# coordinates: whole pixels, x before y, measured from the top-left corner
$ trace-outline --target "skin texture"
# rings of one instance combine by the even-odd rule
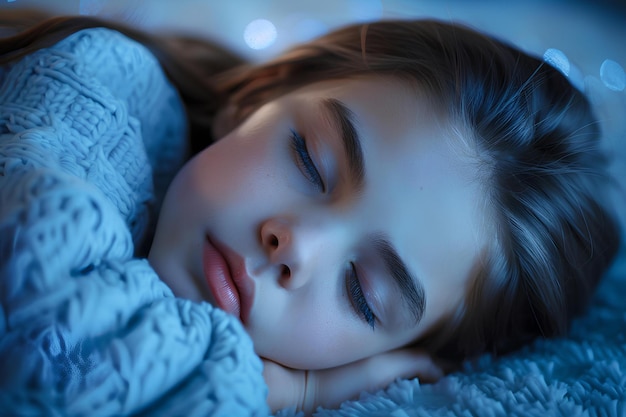
[[[313,84],[280,97],[264,105],[215,144],[198,154],[181,170],[170,187],[163,206],[149,258],[152,265],[177,296],[225,306],[208,286],[205,271],[207,256],[203,255],[207,237],[228,254],[230,272],[245,276],[250,311],[240,316],[254,342],[256,351],[263,358],[285,368],[316,370],[337,367],[404,347],[453,314],[460,305],[491,236],[483,222],[490,217],[484,207],[485,194],[480,181],[477,160],[467,143],[454,135],[455,130],[413,86],[394,79],[369,77],[346,80],[336,80]],[[375,237],[385,235],[424,290],[426,307],[419,321],[411,312],[403,290],[396,285],[377,249]],[[348,108],[361,142],[364,164],[364,183],[359,187],[352,179],[338,124],[320,104],[327,99],[339,100]],[[305,139],[312,163],[325,185],[319,188],[291,144],[293,130]],[[348,277],[352,262],[357,267],[359,287],[375,317],[372,325],[354,300]]]

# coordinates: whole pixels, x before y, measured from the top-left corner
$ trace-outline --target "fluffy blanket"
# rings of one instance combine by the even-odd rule
[[[217,308],[175,298],[145,260],[133,259],[134,248],[150,223],[150,210],[185,157],[185,120],[181,101],[151,54],[144,48],[111,30],[93,29],[77,33],[49,49],[38,52],[0,72],[0,415],[164,415],[209,416],[268,415],[261,360],[254,354],[252,343],[238,321]]]
[[[169,180],[183,161],[185,126],[180,100],[161,72],[153,57],[142,47],[116,33],[102,29],[91,29],[77,34],[0,72],[0,415],[210,415],[239,416],[267,414],[261,364],[238,321],[211,306],[174,298],[145,260],[133,259],[134,248],[149,227],[151,206],[158,203]],[[626,416],[626,255],[623,249],[617,263],[601,286],[588,313],[574,322],[571,334],[567,338],[537,342],[507,357],[496,359],[485,356],[433,385],[422,385],[417,379],[396,381],[388,389],[344,403],[339,410],[316,410],[317,417],[362,416]],[[278,417],[297,416],[295,410],[282,410]]]

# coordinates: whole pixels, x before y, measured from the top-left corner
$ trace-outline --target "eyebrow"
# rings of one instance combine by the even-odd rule
[[[371,237],[375,248],[379,253],[396,284],[400,289],[402,297],[408,306],[412,314],[416,324],[420,321],[424,313],[426,301],[424,288],[419,280],[410,273],[407,267],[390,241],[383,234],[376,234]]]
[[[354,114],[342,101],[332,98],[328,98],[321,101],[323,110],[329,113],[336,127],[340,132],[344,150],[347,158],[351,180],[357,190],[363,187],[365,176],[365,167],[362,148],[360,139],[354,123]]]

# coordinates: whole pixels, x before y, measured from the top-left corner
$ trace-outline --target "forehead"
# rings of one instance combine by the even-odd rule
[[[352,111],[355,125],[362,143],[367,183],[358,195],[358,215],[352,217],[363,224],[363,233],[384,232],[393,241],[401,256],[421,280],[425,288],[429,305],[454,305],[455,297],[459,302],[488,239],[486,226],[485,189],[479,173],[480,165],[477,153],[455,125],[416,86],[395,79],[370,77],[361,79],[315,84],[300,92],[314,103],[315,99],[334,98],[340,100]],[[459,291],[448,291],[451,286]]]
[[[479,152],[460,124],[454,122],[416,85],[390,77],[365,76],[357,79],[339,80],[313,84],[298,92],[310,111],[306,116],[318,119],[322,128],[328,125],[324,112],[319,110],[316,103],[328,98],[338,99],[350,109],[363,148],[369,188],[402,189],[405,199],[409,200],[421,191],[438,192],[435,201],[443,203],[461,198],[481,204],[485,201],[476,197],[484,195],[484,176]]]

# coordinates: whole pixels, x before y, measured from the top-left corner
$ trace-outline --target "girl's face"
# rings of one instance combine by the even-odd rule
[[[259,355],[295,369],[315,369],[336,366],[409,344],[446,319],[458,308],[483,255],[489,235],[484,227],[484,192],[477,178],[476,160],[427,102],[418,97],[414,88],[397,80],[373,77],[317,83],[280,97],[262,106],[228,135],[193,158],[178,174],[166,195],[149,258],[152,265],[177,296],[210,302],[238,316],[251,336]]]

